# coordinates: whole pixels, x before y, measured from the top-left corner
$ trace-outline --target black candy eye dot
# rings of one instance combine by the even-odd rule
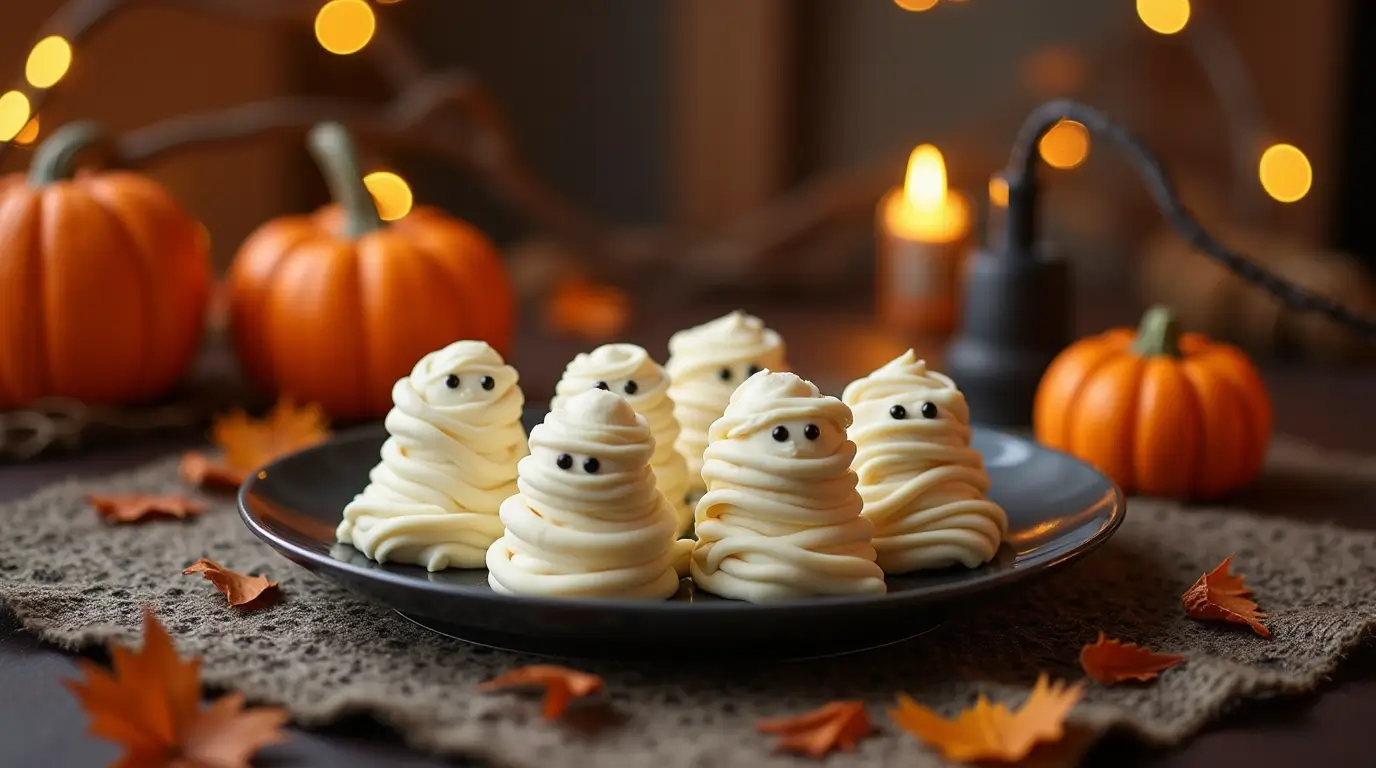
[[[930,419],[935,419],[938,415],[938,408],[933,402],[924,402],[921,406],[921,413],[923,417]]]
[[[723,381],[730,381],[731,377],[731,372],[729,368],[724,367],[720,369],[718,374],[720,379]]]
[[[589,457],[584,462],[583,466],[585,471],[590,474],[596,473],[600,468],[600,461],[594,457]]]
[[[889,409],[889,413],[892,418],[896,420],[904,420],[907,416],[906,408],[902,405],[894,405]]]
[[[820,430],[818,426],[814,424],[807,424],[804,429],[804,434],[805,438],[811,441],[815,441],[820,435]]]
[[[457,389],[460,385],[460,378],[454,374],[449,374],[445,380],[445,385],[451,389]]]
[[[628,395],[634,395],[638,390],[638,385],[634,380],[628,381],[623,385],[624,392]]]
[[[481,380],[481,387],[485,390],[490,391],[495,388],[495,379],[491,376],[484,376]]]
[[[562,470],[569,470],[573,465],[573,457],[568,454],[560,454],[556,460],[556,466]]]
[[[596,388],[602,390],[609,390],[609,386],[607,382],[603,381],[599,381],[596,385]]]
[[[760,366],[752,362],[747,369],[747,375],[752,376],[760,372],[762,369]]]
[[[789,440],[789,430],[783,426],[778,426],[773,429],[772,434],[773,439],[779,442],[783,442]]]

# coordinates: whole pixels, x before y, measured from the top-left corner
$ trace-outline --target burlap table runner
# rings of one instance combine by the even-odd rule
[[[571,712],[565,723],[542,722],[535,700],[507,694],[479,695],[475,685],[531,658],[474,648],[418,629],[386,608],[364,602],[279,558],[242,526],[230,503],[221,499],[199,520],[127,526],[104,525],[82,502],[88,491],[180,492],[174,459],[132,472],[53,486],[26,500],[0,507],[0,597],[38,637],[72,649],[117,639],[135,644],[141,604],[153,605],[184,653],[201,654],[207,683],[286,706],[301,724],[323,723],[349,713],[370,712],[420,748],[513,766],[795,766],[800,759],[771,753],[771,740],[752,731],[760,717],[797,714],[837,698],[864,698],[881,732],[855,753],[834,755],[831,766],[942,766],[938,756],[890,724],[883,713],[898,689],[950,714],[984,693],[1016,704],[1040,672],[1078,680],[1078,650],[1101,631],[1190,658],[1149,686],[1090,687],[1071,717],[1087,735],[1120,726],[1157,745],[1179,742],[1239,699],[1311,690],[1376,626],[1376,535],[1224,508],[1185,508],[1163,501],[1132,500],[1126,523],[1107,546],[1061,574],[970,608],[927,636],[875,652],[817,661],[746,667],[711,658],[678,665],[578,664],[606,677],[606,706]],[[1181,613],[1179,595],[1202,574],[1230,554],[1267,612],[1275,639],[1265,640],[1238,626],[1193,622]],[[1277,442],[1268,469],[1272,476],[1302,477],[1311,490],[1376,483],[1376,460]],[[200,556],[281,581],[286,600],[268,610],[240,615],[205,581],[178,573]],[[1323,495],[1292,491],[1296,515],[1309,503],[1320,518]]]

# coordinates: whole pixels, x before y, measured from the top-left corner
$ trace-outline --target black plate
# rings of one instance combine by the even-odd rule
[[[947,612],[972,605],[990,591],[1040,575],[1068,563],[1103,543],[1122,522],[1125,510],[1122,494],[1110,480],[1084,463],[1019,437],[976,427],[973,444],[985,456],[992,483],[991,496],[1010,516],[1010,534],[993,562],[974,571],[962,568],[889,578],[887,595],[812,599],[762,605],[720,599],[695,590],[686,579],[676,597],[664,602],[503,596],[488,589],[486,570],[449,570],[430,574],[421,567],[373,563],[352,547],[336,543],[333,535],[344,507],[364,486],[386,434],[379,425],[349,431],[326,443],[280,459],[250,479],[239,492],[240,513],[248,528],[287,558],[362,595],[388,605],[422,626],[477,644],[550,655],[580,657],[657,658],[729,650],[734,658],[799,658],[871,648],[911,637],[935,626]],[[528,427],[544,415],[533,410],[526,413]]]

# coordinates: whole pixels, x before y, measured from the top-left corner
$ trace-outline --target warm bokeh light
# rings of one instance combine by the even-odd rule
[[[12,90],[0,95],[0,141],[8,141],[14,138],[25,128],[31,116],[31,107],[28,99],[22,92]]]
[[[38,116],[34,115],[19,133],[15,136],[13,140],[16,144],[25,145],[31,144],[37,139],[40,132],[40,124]]]
[[[352,54],[364,48],[372,38],[376,28],[376,20],[371,8],[365,0],[331,0],[321,8],[315,19],[314,27],[317,40],[326,50],[336,54]]]
[[[938,0],[894,0],[899,7],[909,11],[924,11],[933,8],[938,2]]]
[[[40,40],[32,49],[26,61],[25,72],[27,81],[33,86],[39,88],[47,88],[53,86],[65,76],[72,62],[72,50],[70,44],[61,36],[53,35]]]
[[[386,221],[392,221],[405,217],[413,207],[413,194],[408,184],[397,174],[386,171],[376,171],[366,175],[363,180],[365,185],[373,197],[381,218]]]
[[[1007,207],[1009,193],[1007,181],[1001,176],[996,175],[990,178],[988,189],[989,199],[992,204],[998,207],[1003,208]]]
[[[1295,202],[1305,197],[1311,188],[1313,179],[1312,167],[1306,155],[1298,148],[1289,144],[1277,144],[1269,147],[1262,154],[1259,165],[1259,179],[1266,193],[1276,200],[1285,203]]]
[[[1046,133],[1039,142],[1039,152],[1044,161],[1052,167],[1060,169],[1072,169],[1084,162],[1090,152],[1090,139],[1087,129],[1080,123],[1068,120],[1061,120]]]
[[[1189,0],[1136,0],[1136,10],[1141,21],[1152,31],[1165,35],[1174,34],[1184,29],[1189,21],[1191,10]]]
[[[908,204],[917,209],[927,209],[939,207],[946,196],[947,184],[947,174],[943,156],[938,148],[930,144],[924,144],[915,148],[910,155],[907,167],[903,189]]]
[[[889,230],[905,238],[928,242],[950,242],[962,237],[969,228],[969,203],[955,191],[948,189],[947,171],[943,155],[936,146],[924,144],[915,148],[910,156],[902,188],[887,195],[881,202],[885,223]]]

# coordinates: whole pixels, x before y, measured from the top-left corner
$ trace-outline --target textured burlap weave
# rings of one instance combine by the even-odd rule
[[[368,712],[395,727],[416,747],[514,766],[793,766],[797,759],[770,753],[771,740],[752,731],[757,718],[800,713],[836,698],[864,698],[881,733],[852,754],[832,756],[829,766],[941,766],[941,759],[890,724],[883,712],[899,689],[950,714],[984,692],[1016,704],[1040,671],[1078,680],[1077,651],[1100,631],[1189,657],[1150,686],[1090,687],[1071,718],[1087,733],[1120,726],[1153,743],[1179,742],[1240,699],[1303,691],[1320,684],[1376,624],[1376,534],[1279,519],[1228,508],[1185,508],[1163,501],[1133,500],[1122,530],[1101,550],[1062,573],[969,610],[923,638],[865,654],[826,660],[762,666],[581,664],[607,679],[607,704],[573,711],[568,722],[548,724],[539,718],[537,698],[475,694],[475,684],[532,659],[465,646],[415,627],[387,609],[361,601],[278,557],[243,527],[229,502],[220,499],[201,519],[125,526],[104,525],[82,502],[89,491],[181,492],[173,459],[128,473],[53,486],[26,500],[0,507],[0,597],[38,637],[74,649],[115,639],[136,644],[141,603],[153,605],[183,652],[202,655],[207,682],[286,706],[302,724],[322,723],[347,713]],[[1203,573],[1231,554],[1266,612],[1275,638],[1267,641],[1238,626],[1195,622],[1182,616],[1179,595]],[[1282,441],[1271,453],[1272,477],[1304,477],[1309,488],[1376,483],[1376,459],[1325,453]],[[207,582],[178,573],[200,556],[281,581],[286,599],[267,611],[238,615]],[[1322,496],[1291,491],[1296,513],[1308,502],[1321,517]]]

